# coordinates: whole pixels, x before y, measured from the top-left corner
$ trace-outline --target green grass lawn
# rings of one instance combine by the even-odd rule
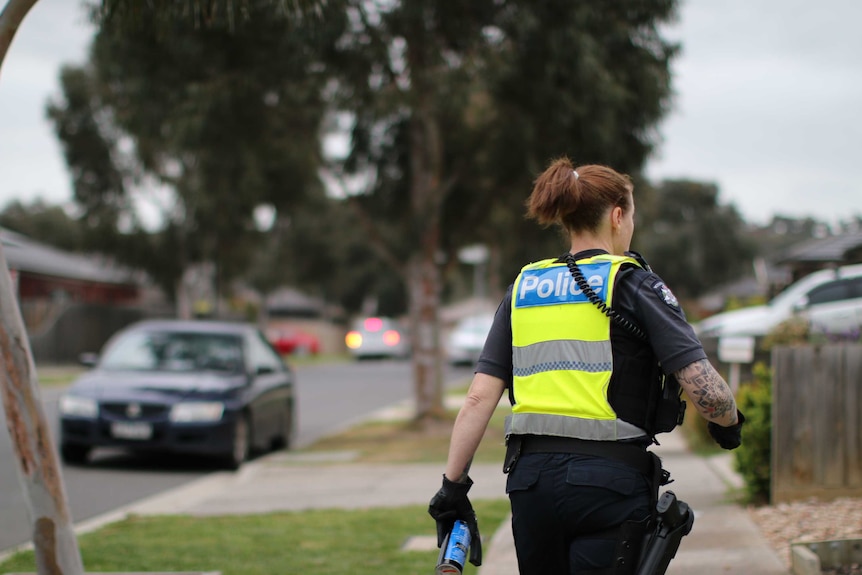
[[[435,536],[435,528],[424,504],[394,508],[375,508],[363,510],[318,510],[252,515],[197,518],[185,516],[132,517],[77,538],[87,572],[221,571],[223,575],[272,575],[291,574],[314,575],[355,575],[387,573],[402,575],[426,575],[433,572],[439,551],[403,551],[403,544],[412,536]],[[420,429],[410,422],[400,421],[367,423],[317,442],[308,451],[356,451],[357,461],[392,462],[445,462],[454,412],[444,420]],[[499,500],[473,500],[486,544],[508,514],[509,502],[502,493]],[[509,410],[501,408],[494,417],[474,461],[503,462],[503,418]],[[33,552],[21,552],[0,563],[0,573],[36,572]],[[465,575],[475,574],[477,568],[467,565]]]
[[[433,572],[438,551],[405,551],[401,548],[410,536],[434,536],[435,530],[425,506],[407,506],[396,508],[381,508],[355,511],[327,510],[206,518],[178,516],[132,517],[78,538],[83,560],[87,572],[221,571],[222,575],[266,575],[289,574],[316,575],[355,575],[389,573],[401,575],[426,575]],[[473,501],[487,543],[508,512],[508,500],[501,499],[493,501]],[[35,572],[33,552],[20,553],[0,565],[0,572]],[[464,574],[475,573],[474,566],[468,566]]]
[[[301,452],[350,451],[356,454],[354,461],[369,463],[379,462],[386,463],[414,463],[445,462],[447,456],[451,432],[456,412],[449,412],[446,419],[419,427],[414,422],[404,421],[373,421],[362,424],[338,434],[321,439]],[[501,465],[505,454],[504,431],[504,421],[506,414],[510,413],[509,408],[499,408],[491,420],[474,458],[474,462],[489,463],[498,461]]]
[[[36,375],[41,386],[67,386],[88,368],[80,365],[69,365],[55,366],[51,366],[36,366]]]

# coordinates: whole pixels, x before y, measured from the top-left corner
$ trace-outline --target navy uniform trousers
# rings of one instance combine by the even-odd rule
[[[628,520],[641,521],[650,515],[651,497],[650,478],[639,471],[621,462],[588,455],[560,453],[524,453],[509,473],[507,487],[513,515],[512,524],[520,575],[578,575],[611,566],[617,541],[616,534],[608,530]]]

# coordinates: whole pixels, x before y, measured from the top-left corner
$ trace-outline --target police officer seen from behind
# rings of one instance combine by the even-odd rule
[[[429,505],[429,512],[437,521],[439,540],[458,518],[468,521],[475,541],[479,531],[467,493],[472,483],[467,473],[474,454],[502,394],[508,390],[513,413],[507,424],[507,488],[513,516],[512,527],[521,575],[633,574],[643,538],[654,513],[659,486],[668,480],[657,457],[647,450],[657,433],[669,431],[681,421],[680,387],[708,423],[709,433],[722,448],[733,449],[740,445],[743,419],[728,385],[712,366],[672,292],[637,253],[629,252],[634,226],[633,186],[630,178],[602,165],[587,165],[576,168],[566,158],[555,160],[537,180],[528,202],[528,215],[543,225],[560,224],[570,239],[569,253],[530,264],[522,269],[499,307],[479,361],[468,395],[455,422],[442,486]]]

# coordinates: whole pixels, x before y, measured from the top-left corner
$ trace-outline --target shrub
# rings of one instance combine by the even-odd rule
[[[799,317],[793,317],[775,326],[763,340],[761,346],[765,350],[770,350],[774,347],[780,345],[795,345],[807,343],[811,336],[811,328],[809,322],[803,318]]]
[[[750,384],[741,386],[737,398],[737,405],[746,418],[742,432],[742,445],[734,451],[736,468],[745,482],[745,493],[748,501],[754,503],[766,503],[770,500],[771,477],[771,418],[772,396],[772,372],[764,363],[757,363],[753,370],[754,379]]]

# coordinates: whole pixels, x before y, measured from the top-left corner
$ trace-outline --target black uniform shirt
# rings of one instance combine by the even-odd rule
[[[707,356],[675,297],[656,274],[640,268],[629,268],[618,272],[612,307],[622,316],[632,321],[646,333],[651,347],[665,374],[671,374],[695,361],[704,360]],[[511,388],[512,380],[512,344],[511,311],[513,285],[510,285],[506,294],[498,308],[475,371],[500,378]],[[576,261],[608,252],[602,250],[586,250],[575,255]]]

